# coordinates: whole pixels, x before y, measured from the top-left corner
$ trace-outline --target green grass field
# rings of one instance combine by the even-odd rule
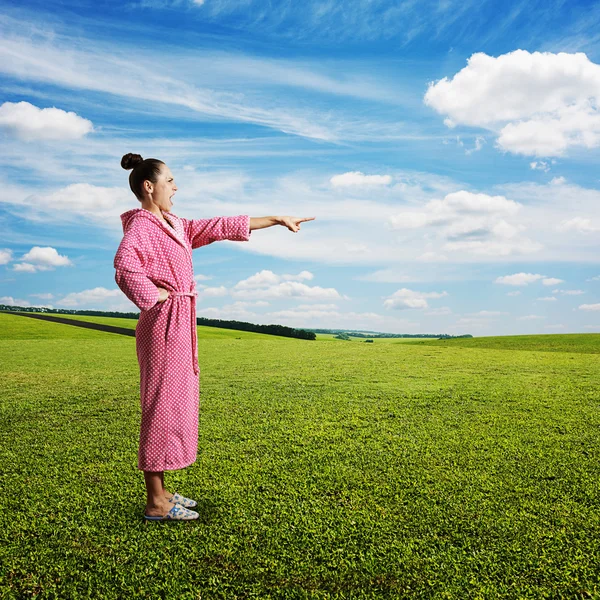
[[[324,340],[307,341],[199,327],[201,398],[199,454],[195,465],[165,475],[169,487],[199,501],[200,520],[190,523],[143,523],[145,496],[142,476],[136,467],[139,420],[139,377],[134,338],[0,313],[0,482],[0,598],[171,598],[175,599],[286,598],[600,598],[600,355],[600,335],[506,338],[404,343],[334,343]],[[121,326],[128,320],[102,320]]]
[[[423,344],[456,348],[488,349],[497,350],[513,350],[565,352],[600,354],[600,334],[589,333],[591,334],[530,335],[448,339],[436,340],[409,340],[415,344]]]

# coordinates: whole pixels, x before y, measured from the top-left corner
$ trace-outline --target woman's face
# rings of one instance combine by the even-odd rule
[[[152,196],[153,204],[157,205],[162,210],[168,213],[173,205],[173,203],[171,199],[177,190],[174,178],[166,163],[161,166],[161,171],[156,184],[149,181],[143,182],[146,189]]]

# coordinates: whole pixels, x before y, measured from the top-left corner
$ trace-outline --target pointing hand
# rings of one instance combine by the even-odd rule
[[[291,231],[296,232],[300,230],[300,223],[313,220],[317,217],[301,218],[289,216],[282,216],[281,219],[281,224],[287,227]]]

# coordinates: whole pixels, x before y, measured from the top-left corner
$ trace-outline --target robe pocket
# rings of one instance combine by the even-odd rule
[[[165,332],[164,336],[165,341],[169,341],[173,337],[174,333],[172,330],[173,322],[173,314],[175,310],[175,305],[174,305],[168,301],[171,300],[171,293],[167,298],[162,304],[166,304],[169,303],[169,306],[164,310],[167,310],[167,317],[165,325]]]

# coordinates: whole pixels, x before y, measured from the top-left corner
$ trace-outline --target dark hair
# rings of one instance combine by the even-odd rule
[[[161,172],[161,165],[165,164],[164,162],[154,158],[144,159],[138,154],[127,153],[121,158],[121,167],[127,170],[133,169],[129,177],[129,182],[131,190],[139,200],[143,200],[143,192],[142,188],[144,180],[148,180],[155,184]]]

